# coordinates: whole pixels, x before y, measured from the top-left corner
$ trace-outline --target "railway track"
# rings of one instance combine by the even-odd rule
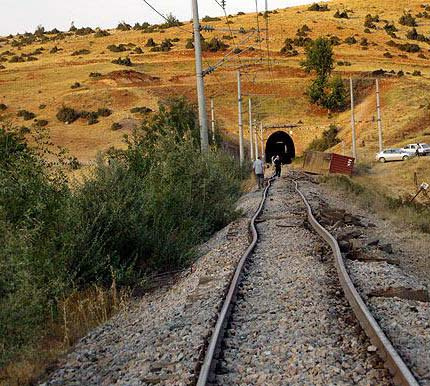
[[[359,295],[347,273],[336,239],[317,222],[305,197],[300,190],[299,183],[290,179],[283,179],[275,182],[271,180],[265,190],[259,207],[251,221],[252,242],[238,264],[209,343],[199,376],[197,384],[201,386],[211,384],[243,384],[360,383],[418,385],[417,381],[384,334]],[[325,264],[315,260],[316,248],[320,251],[325,249],[321,239],[331,248],[332,259],[329,267]],[[393,377],[391,379],[383,368],[382,363],[375,358],[375,350]],[[371,342],[371,347],[358,326],[357,320]]]

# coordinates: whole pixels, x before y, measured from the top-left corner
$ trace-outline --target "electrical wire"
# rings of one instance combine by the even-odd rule
[[[162,13],[159,11],[146,0],[141,0],[148,6],[156,13],[166,21],[169,22],[168,18]],[[193,32],[188,30],[184,28],[179,25],[177,25],[171,28],[177,28],[191,34],[193,34]]]

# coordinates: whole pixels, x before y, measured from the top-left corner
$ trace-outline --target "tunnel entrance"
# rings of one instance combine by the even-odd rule
[[[273,156],[279,155],[283,164],[290,164],[295,157],[295,148],[294,143],[291,137],[286,133],[282,131],[278,131],[271,135],[268,139],[266,143],[265,158],[266,162],[270,163]]]

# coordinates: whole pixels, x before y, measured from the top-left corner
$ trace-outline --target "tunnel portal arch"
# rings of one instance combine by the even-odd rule
[[[283,164],[290,164],[295,157],[295,147],[294,142],[289,134],[283,131],[278,131],[270,135],[266,143],[265,154],[265,158],[266,162],[270,163],[273,156],[279,155]]]

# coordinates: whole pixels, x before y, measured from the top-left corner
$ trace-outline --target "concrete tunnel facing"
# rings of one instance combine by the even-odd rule
[[[281,159],[282,164],[290,164],[295,157],[295,146],[293,141],[290,135],[283,131],[278,131],[270,135],[266,143],[265,152],[265,158],[266,162],[270,163],[273,156],[279,155]]]

